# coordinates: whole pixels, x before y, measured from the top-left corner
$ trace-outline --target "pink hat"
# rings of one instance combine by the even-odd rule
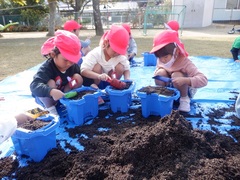
[[[70,61],[74,63],[76,63],[80,60],[81,56],[80,50],[81,48],[81,46],[79,38],[74,34],[68,31],[63,30],[59,30],[55,32],[54,44],[59,50],[63,57]]]
[[[80,60],[81,56],[80,50],[81,48],[81,44],[79,38],[74,34],[68,31],[63,30],[59,30],[55,32],[55,36],[50,38],[44,42],[41,48],[41,54],[43,55],[47,55],[56,47],[58,48],[63,57],[72,62],[76,63]]]
[[[54,38],[56,37],[52,37],[50,38],[44,42],[41,48],[41,54],[43,55],[47,55],[53,50],[54,46]]]
[[[178,31],[179,29],[179,23],[177,21],[173,20],[171,21],[170,21],[166,24],[165,22],[164,24],[167,29]]]
[[[129,34],[126,29],[121,26],[113,25],[112,25],[110,30],[103,35],[105,38],[109,40],[110,46],[116,53],[123,55],[125,55],[127,50],[129,39]]]
[[[129,24],[125,23],[121,25],[127,30],[130,35],[131,33],[131,29]]]
[[[173,30],[164,30],[164,31],[155,36],[154,40],[153,41],[153,47],[151,51],[149,52],[152,53],[153,53],[159,50],[170,43],[176,43],[180,50],[182,54],[186,56],[188,54],[185,50],[183,44],[181,43],[177,32]]]
[[[66,21],[63,28],[65,29],[63,30],[71,31],[79,29],[83,26],[79,24],[74,20],[69,20],[67,21]]]

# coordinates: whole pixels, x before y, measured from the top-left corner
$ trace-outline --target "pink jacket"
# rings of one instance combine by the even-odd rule
[[[177,59],[172,66],[173,67],[167,68],[166,68],[161,64],[163,63],[158,63],[157,68],[157,69],[162,68],[166,70],[170,75],[174,72],[180,72],[184,73],[187,77],[190,77],[191,83],[191,87],[195,88],[199,88],[203,87],[207,85],[208,81],[207,77],[202,73],[201,73],[195,65],[188,57],[181,56],[177,58]]]

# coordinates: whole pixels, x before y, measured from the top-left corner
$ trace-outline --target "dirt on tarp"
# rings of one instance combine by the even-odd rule
[[[80,151],[69,144],[67,148],[71,149],[71,153],[67,153],[63,150],[58,142],[57,148],[52,149],[40,163],[30,162],[28,166],[19,168],[17,162],[12,160],[12,166],[4,165],[4,159],[0,159],[1,169],[0,177],[8,176],[11,180],[12,178],[21,179],[86,179],[90,180],[99,179],[161,179],[240,179],[240,149],[239,142],[240,140],[239,131],[233,131],[229,132],[235,138],[236,142],[231,137],[208,131],[193,129],[191,123],[184,118],[178,111],[174,111],[169,115],[162,118],[155,116],[150,116],[147,118],[143,118],[141,112],[141,108],[136,109],[130,109],[128,113],[114,113],[106,118],[109,114],[109,110],[100,110],[98,116],[90,125],[78,126],[74,128],[66,129],[70,137],[77,138],[84,147],[84,151]],[[106,131],[99,131],[99,127],[109,129]],[[120,116],[127,117],[120,120],[115,120]],[[81,134],[85,134],[85,136],[78,136]],[[17,172],[14,174],[10,173]]]
[[[138,90],[139,92],[143,92],[147,94],[150,94],[155,93],[161,95],[170,96],[170,97],[175,95],[175,91],[172,89],[166,87],[160,86],[148,86],[144,87]]]
[[[29,120],[25,122],[18,126],[18,127],[22,127],[21,128],[29,130],[34,131],[43,127],[47,125],[48,124],[50,123],[48,122],[36,119],[32,119],[34,120]]]

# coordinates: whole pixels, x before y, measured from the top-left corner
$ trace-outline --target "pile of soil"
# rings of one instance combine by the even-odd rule
[[[66,142],[67,148],[71,150],[69,154],[62,149],[59,141],[57,141],[57,147],[49,151],[45,158],[40,163],[29,162],[27,167],[20,167],[17,159],[13,160],[11,156],[0,160],[0,166],[3,168],[0,171],[0,178],[7,177],[10,179],[83,179],[92,180],[96,179],[100,180],[107,179],[240,179],[240,131],[236,129],[228,131],[229,136],[220,134],[214,125],[221,125],[221,122],[215,121],[215,118],[219,119],[224,118],[226,112],[234,112],[234,105],[231,105],[227,108],[211,109],[207,115],[209,118],[208,124],[212,127],[211,131],[193,129],[192,124],[179,111],[173,110],[171,114],[162,118],[155,116],[143,117],[141,107],[135,109],[131,109],[126,113],[113,113],[108,109],[100,110],[98,115],[91,124],[87,124],[66,129],[70,137],[77,138],[80,144],[84,147],[84,151],[80,151]],[[141,91],[148,93],[157,93],[170,96],[175,92],[165,88],[144,87]],[[228,117],[232,120],[230,125],[235,126],[240,126],[240,121],[235,115]],[[197,114],[196,117],[201,118],[201,114]],[[107,130],[100,131],[100,127]],[[121,120],[117,119],[121,116]],[[79,136],[83,134],[86,136]]]
[[[78,126],[74,128],[66,129],[70,136],[78,139],[85,149],[84,151],[79,151],[68,143],[68,148],[72,150],[69,154],[64,151],[58,142],[57,148],[51,150],[40,163],[30,162],[28,166],[19,168],[17,161],[10,158],[5,158],[0,160],[1,170],[0,177],[6,176],[10,178],[23,179],[108,179],[212,179],[240,179],[240,160],[239,131],[232,132],[232,136],[239,142],[235,142],[231,137],[208,131],[193,129],[190,122],[185,119],[178,111],[172,111],[171,114],[160,119],[156,116],[151,116],[147,118],[143,118],[141,114],[141,108],[136,109],[130,109],[128,113],[123,114],[119,113],[111,114],[108,119],[104,118],[109,114],[109,110],[100,110],[98,116],[90,125]],[[117,117],[131,114],[136,114],[131,117],[131,121],[127,118],[116,121]],[[107,131],[98,131],[99,127],[110,129]],[[89,138],[80,137],[83,132]],[[16,172],[13,176],[12,172]]]

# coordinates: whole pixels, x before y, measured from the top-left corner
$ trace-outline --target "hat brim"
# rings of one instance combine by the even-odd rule
[[[152,53],[153,53],[159,50],[168,44],[169,44],[169,42],[167,43],[161,44],[152,48],[153,49],[149,52]]]
[[[169,24],[164,23],[165,28],[171,30],[173,29],[168,25]]]
[[[52,49],[53,51],[54,45],[54,38],[56,37],[52,37],[50,38],[46,41],[44,43],[41,48],[41,54],[44,55],[48,55],[51,51]]]
[[[118,48],[120,47],[115,45],[109,41],[110,42],[110,46],[114,52],[115,52],[121,55],[125,55],[127,50],[127,48],[124,49],[120,48]]]
[[[69,61],[74,63],[78,63],[79,59],[80,61],[81,55],[80,50],[79,53],[76,55],[72,55],[68,53],[70,52],[67,52],[64,50],[60,48],[58,48],[63,57],[67,59]]]

